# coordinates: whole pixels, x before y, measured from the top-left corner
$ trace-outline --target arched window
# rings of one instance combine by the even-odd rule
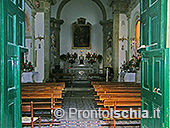
[[[135,35],[136,39],[135,38],[136,44],[136,49],[140,47],[140,21],[138,20],[136,24],[136,31]]]

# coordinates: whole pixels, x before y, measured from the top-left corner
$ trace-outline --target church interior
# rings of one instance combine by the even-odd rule
[[[1,112],[0,120],[1,128],[41,128],[63,128],[67,127],[73,128],[77,127],[84,128],[88,127],[93,128],[103,127],[110,128],[169,128],[169,52],[168,48],[170,40],[168,36],[169,31],[168,27],[170,18],[169,14],[170,10],[167,5],[170,0],[69,0],[6,0],[2,0],[1,4],[0,25],[1,23],[0,42],[2,48],[0,48],[0,67],[1,101],[0,108]],[[142,110],[147,110],[150,116],[147,118],[136,113],[130,114],[130,108],[138,112]],[[98,117],[92,117],[88,114],[90,110],[101,111],[102,115]],[[80,110],[81,117],[76,115],[69,117],[71,112],[69,108],[74,108],[74,112]],[[110,114],[112,110],[120,112],[121,116],[117,119]],[[159,118],[152,118],[156,109],[160,109]],[[122,115],[126,110],[126,117]]]

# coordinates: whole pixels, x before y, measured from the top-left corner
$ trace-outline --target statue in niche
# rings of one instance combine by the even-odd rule
[[[133,38],[132,42],[131,46],[132,44],[131,50],[132,48],[132,57],[134,55],[135,56],[137,52],[136,46],[136,42],[134,38]]]
[[[57,56],[56,45],[56,40],[55,31],[52,30],[51,33],[51,37],[50,35],[51,39],[51,47],[50,45],[51,53],[51,67],[54,68],[55,64],[56,54]]]
[[[112,39],[111,32],[108,32],[107,41],[106,54],[106,67],[112,67]]]

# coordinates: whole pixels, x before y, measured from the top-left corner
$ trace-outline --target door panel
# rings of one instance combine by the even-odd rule
[[[169,88],[167,84],[165,84],[165,81],[167,81],[166,77],[164,73],[167,70],[168,66],[169,65],[166,65],[168,58],[168,49],[160,49],[158,50],[152,50],[146,51],[142,53],[142,87],[141,91],[142,101],[142,110],[148,110],[149,112],[149,118],[147,119],[143,119],[142,123],[142,127],[151,128],[149,127],[156,128],[159,126],[161,128],[163,127],[163,124],[166,119],[164,119],[164,114],[168,114],[167,113],[165,110],[165,108],[169,107],[167,103],[165,106],[164,102],[168,103],[167,99],[165,102],[164,98],[169,94],[167,92],[165,95],[164,90],[169,90]],[[159,116],[161,118],[157,118],[157,115],[154,115],[158,107],[160,111]]]
[[[142,86],[141,90],[142,104],[142,110],[148,110],[149,112],[149,118],[147,119],[142,119],[142,127],[151,128],[158,128],[169,127],[169,49],[166,48],[166,35],[167,23],[166,25],[167,19],[166,11],[167,9],[167,0],[141,0],[141,14],[140,18],[141,22],[141,45],[145,45],[146,47],[145,51],[142,51]],[[159,108],[160,112],[159,114],[160,118],[152,118],[155,117],[155,109],[156,109]]]
[[[1,58],[0,56],[1,62],[0,60],[1,78],[1,110],[0,115],[2,120],[0,120],[1,124],[0,128],[21,128],[21,118],[20,89],[20,54],[21,46],[24,47],[24,22],[25,18],[24,7],[24,0],[2,0],[0,1],[1,7],[1,11],[2,13],[0,14],[2,23],[1,21],[0,24],[1,28],[0,33],[0,39],[1,39],[0,43],[2,47],[1,46],[0,52]]]

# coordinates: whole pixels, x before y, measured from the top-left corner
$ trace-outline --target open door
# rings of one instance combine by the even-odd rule
[[[0,31],[0,62],[0,73],[1,95],[1,99],[0,103],[1,107],[0,115],[1,117],[0,124],[1,128],[21,128],[21,115],[20,94],[20,51],[24,46],[24,23],[25,19],[24,6],[24,0],[0,0],[0,13],[1,11],[0,18],[1,22],[0,23],[1,28]]]
[[[143,119],[142,120],[142,128],[168,128],[169,126],[169,50],[166,46],[167,24],[167,0],[141,0],[141,45],[146,45],[145,49],[142,53],[142,86],[141,90],[142,102],[142,110],[148,110],[149,114],[149,118]],[[160,109],[159,116],[157,116],[157,109]]]

